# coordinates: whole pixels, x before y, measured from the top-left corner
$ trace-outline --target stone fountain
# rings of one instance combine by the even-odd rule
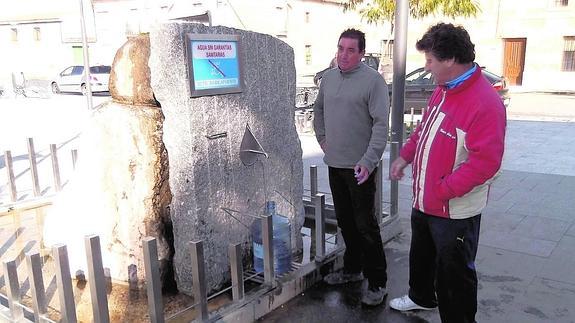
[[[58,197],[45,221],[44,244],[64,243],[68,245],[72,271],[86,269],[83,239],[87,234],[99,234],[101,241],[104,266],[112,279],[118,282],[140,282],[144,281],[142,246],[143,237],[150,236],[157,237],[164,286],[170,286],[175,282],[179,291],[190,295],[192,290],[191,261],[187,244],[191,241],[204,240],[208,290],[218,290],[229,280],[228,243],[244,244],[244,265],[250,265],[251,236],[248,228],[255,216],[262,215],[266,200],[276,200],[278,212],[289,218],[292,230],[292,252],[301,247],[300,230],[303,224],[302,152],[294,124],[295,76],[293,51],[287,44],[268,35],[223,27],[212,27],[184,22],[169,22],[155,26],[151,32],[132,38],[117,52],[112,69],[110,88],[112,100],[96,107],[79,140],[79,154],[75,177]],[[187,34],[218,35],[236,35],[239,40],[243,72],[241,92],[191,97],[189,63],[185,40]],[[251,166],[243,164],[239,157],[240,144],[247,124],[269,158],[256,158]]]

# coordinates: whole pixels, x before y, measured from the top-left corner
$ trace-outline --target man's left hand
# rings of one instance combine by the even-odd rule
[[[358,185],[360,185],[364,183],[369,177],[369,171],[366,166],[360,165],[359,164],[354,167],[355,177],[358,182]]]

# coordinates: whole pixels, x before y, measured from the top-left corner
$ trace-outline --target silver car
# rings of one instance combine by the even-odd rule
[[[51,83],[52,93],[71,92],[81,93],[85,95],[87,92],[86,82],[84,74],[84,66],[69,66],[57,75],[55,79]],[[111,67],[106,65],[90,66],[90,76],[91,92],[104,92],[109,91],[108,85]]]

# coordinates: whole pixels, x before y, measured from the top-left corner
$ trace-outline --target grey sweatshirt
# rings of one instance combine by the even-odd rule
[[[347,72],[343,72],[337,68],[329,69],[323,76],[317,98],[314,105],[314,128],[317,140],[320,144],[325,141],[326,147],[324,162],[329,166],[339,168],[352,168],[357,164],[366,166],[371,174],[382,156],[387,140],[388,132],[389,98],[387,85],[379,73],[361,62],[357,67]]]

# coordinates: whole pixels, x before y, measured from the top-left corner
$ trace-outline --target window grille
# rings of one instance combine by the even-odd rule
[[[564,49],[562,66],[562,70],[565,71],[575,71],[575,36],[567,36],[569,37],[564,37]]]
[[[40,27],[34,27],[33,32],[33,37],[35,41],[40,41],[41,39],[41,34]]]
[[[312,56],[311,45],[305,45],[305,64],[307,65],[311,65],[312,63]]]
[[[382,55],[383,57],[392,58],[393,54],[393,48],[394,40],[382,40]]]

